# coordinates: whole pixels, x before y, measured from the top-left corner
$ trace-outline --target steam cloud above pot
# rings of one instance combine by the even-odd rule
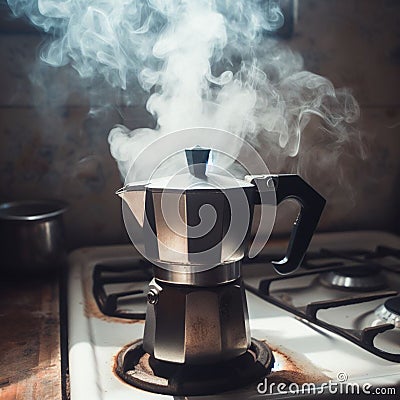
[[[103,77],[111,85],[129,93],[139,84],[148,94],[147,109],[157,121],[155,129],[142,128],[132,131],[122,126],[115,127],[109,134],[110,149],[124,177],[140,151],[157,138],[180,129],[195,127],[211,127],[227,130],[256,146],[261,140],[281,155],[293,157],[298,154],[301,137],[313,114],[323,119],[326,134],[333,135],[338,143],[350,142],[359,134],[352,126],[359,116],[359,107],[352,95],[345,89],[336,90],[327,78],[303,70],[302,57],[273,39],[263,36],[263,31],[272,31],[283,25],[283,17],[277,1],[241,0],[236,1],[220,0],[142,0],[94,1],[80,0],[60,2],[56,0],[7,0],[15,16],[26,15],[34,24],[51,34],[41,51],[41,59],[52,66],[72,65],[83,78]],[[153,159],[136,169],[136,179],[146,179],[159,161],[155,154]],[[240,148],[230,148],[231,156],[239,153]]]

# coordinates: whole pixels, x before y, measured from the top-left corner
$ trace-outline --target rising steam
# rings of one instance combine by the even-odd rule
[[[111,152],[118,163],[121,172],[124,177],[138,152],[157,137],[180,129],[199,126],[219,128],[232,132],[256,145],[261,140],[278,150],[281,155],[293,157],[298,154],[302,134],[313,114],[322,119],[328,135],[333,135],[338,143],[350,141],[355,132],[351,125],[359,117],[359,108],[351,94],[345,90],[336,90],[328,79],[303,70],[302,57],[271,38],[266,38],[263,32],[275,30],[283,24],[283,17],[276,0],[99,0],[7,0],[15,16],[24,15],[52,36],[43,49],[41,55],[42,60],[56,67],[70,63],[84,78],[101,76],[113,86],[126,90],[137,81],[148,94],[147,109],[157,121],[155,129],[144,128],[132,131],[122,126],[115,127],[109,134]],[[241,149],[229,149],[232,155],[237,154]],[[154,154],[154,166],[159,162]]]

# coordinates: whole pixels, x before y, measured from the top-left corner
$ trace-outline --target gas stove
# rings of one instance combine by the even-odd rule
[[[264,379],[248,381],[242,371],[246,370],[245,364],[237,366],[238,389],[224,392],[224,380],[233,378],[221,376],[220,385],[210,377],[202,379],[202,385],[209,385],[214,394],[200,397],[206,399],[243,399],[287,396],[290,387],[290,394],[302,393],[303,385],[314,385],[318,393],[331,394],[331,384],[352,385],[372,385],[372,390],[380,389],[392,394],[400,391],[400,238],[383,232],[364,231],[360,232],[327,233],[315,235],[300,269],[290,275],[276,275],[269,261],[284,254],[287,245],[282,241],[270,241],[262,254],[254,259],[245,261],[241,267],[246,289],[253,356],[269,357],[256,349],[270,348],[270,371]],[[132,371],[121,361],[128,351],[139,358],[144,355],[134,353],[143,336],[149,282],[152,277],[152,267],[129,245],[85,248],[74,251],[69,258],[68,308],[68,346],[70,395],[72,400],[89,399],[137,399],[180,398],[165,394],[165,389],[174,384],[172,379],[151,376],[153,366],[145,356]],[[135,377],[147,373],[149,382],[148,390],[135,386]],[[196,384],[197,377],[192,374],[185,383],[189,387]]]

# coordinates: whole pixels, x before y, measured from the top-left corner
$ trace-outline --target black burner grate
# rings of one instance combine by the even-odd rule
[[[189,396],[210,395],[240,388],[247,385],[256,385],[270,372],[274,362],[273,353],[266,343],[253,339],[248,351],[235,359],[209,365],[190,365],[175,363],[170,363],[157,360],[143,350],[142,341],[138,341],[122,349],[117,355],[114,372],[123,380],[131,385],[150,392],[184,397]]]
[[[95,265],[93,275],[93,294],[97,304],[102,313],[109,316],[135,320],[140,319],[144,320],[146,315],[147,287],[149,282],[152,278],[152,265],[142,260],[133,260],[122,265],[116,265],[112,263]],[[111,286],[115,286],[114,290],[109,290]],[[123,307],[124,303],[128,303],[128,307]],[[128,308],[135,302],[135,307]]]
[[[270,287],[273,282],[287,280],[303,276],[314,275],[343,269],[365,267],[393,272],[400,273],[400,251],[386,246],[378,246],[375,251],[354,250],[350,251],[334,251],[323,249],[319,252],[308,253],[300,270],[296,273],[285,276],[275,276],[261,281],[258,289],[246,285],[247,290],[251,291],[267,301],[282,308],[306,321],[318,325],[347,339],[372,353],[389,361],[400,362],[400,354],[389,353],[378,348],[374,344],[374,340],[379,334],[395,328],[393,324],[383,324],[358,330],[339,327],[318,318],[319,310],[369,302],[378,299],[383,299],[398,295],[398,291],[377,291],[367,294],[358,294],[354,296],[333,300],[312,302],[302,307],[297,307],[287,303],[271,294]],[[130,319],[145,319],[146,314],[147,286],[152,277],[152,265],[148,262],[136,259],[117,264],[112,262],[95,265],[93,276],[93,293],[99,309],[105,314],[109,316]],[[249,263],[262,263],[271,261],[263,257],[258,257]],[[389,265],[381,260],[390,257],[396,261]],[[114,290],[109,289],[114,286]],[[133,303],[136,307],[131,307]]]
[[[287,303],[271,294],[270,287],[273,282],[291,279],[309,275],[316,275],[332,271],[338,271],[342,269],[366,267],[400,273],[400,251],[389,247],[378,246],[375,251],[352,250],[343,252],[324,249],[317,253],[312,253],[307,255],[299,272],[286,276],[275,276],[261,281],[258,290],[246,284],[246,289],[273,304],[280,307],[304,320],[320,326],[345,338],[374,354],[389,361],[400,362],[400,354],[387,352],[374,346],[374,340],[379,334],[395,328],[394,324],[385,323],[360,330],[343,328],[324,321],[318,318],[318,310],[328,309],[364,303],[382,298],[388,298],[398,295],[398,291],[390,291],[376,292],[369,294],[359,294],[352,297],[347,297],[339,299],[313,302],[301,307],[297,307]],[[398,260],[392,265],[387,265],[381,260],[386,257],[391,257]]]

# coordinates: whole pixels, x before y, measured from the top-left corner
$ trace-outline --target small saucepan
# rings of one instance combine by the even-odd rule
[[[2,273],[7,273],[13,275],[24,273],[31,275],[48,272],[55,271],[65,262],[67,252],[64,226],[62,217],[67,208],[67,203],[57,200],[29,200],[9,202],[0,204],[0,263],[2,267]]]

